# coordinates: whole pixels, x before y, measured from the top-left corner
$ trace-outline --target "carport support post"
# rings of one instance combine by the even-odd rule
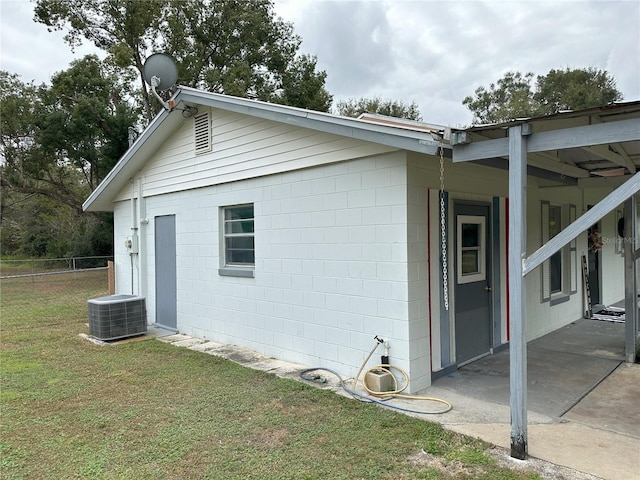
[[[526,316],[526,295],[524,284],[523,262],[526,252],[527,147],[526,136],[532,132],[529,123],[509,128],[509,256],[508,260],[509,276],[508,288],[510,301],[509,313],[510,323],[510,365],[511,457],[523,460],[527,457],[527,355],[525,320]]]
[[[636,337],[638,329],[637,284],[636,266],[637,226],[637,215],[636,196],[634,195],[625,201],[624,206],[624,260],[625,282],[625,357],[626,361],[631,363],[635,362],[636,352]]]

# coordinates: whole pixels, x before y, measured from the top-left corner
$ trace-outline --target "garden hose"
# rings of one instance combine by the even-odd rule
[[[300,377],[305,380],[310,381],[321,379],[319,375],[310,375],[311,372],[324,371],[331,373],[339,379],[340,385],[344,390],[355,398],[366,402],[375,403],[398,410],[411,413],[426,414],[443,414],[451,410],[452,406],[448,401],[439,398],[423,396],[402,394],[409,384],[409,378],[407,373],[402,369],[396,366],[384,364],[370,368],[367,372],[375,370],[379,371],[382,370],[389,372],[394,381],[394,389],[390,391],[378,392],[371,389],[366,385],[366,381],[363,379],[363,386],[370,395],[365,395],[360,393],[355,390],[359,378],[366,365],[377,348],[383,341],[376,336],[376,343],[362,364],[354,380],[351,388],[347,387],[342,377],[336,372],[330,369],[324,368],[312,368],[304,370],[300,373]],[[410,409],[387,403],[385,402],[393,398],[399,398],[431,401],[444,404],[445,408],[438,411],[426,411]],[[404,385],[399,389],[397,377],[390,370],[395,370],[399,372],[404,379]]]

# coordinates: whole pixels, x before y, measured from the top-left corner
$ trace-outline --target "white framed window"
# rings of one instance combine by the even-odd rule
[[[457,215],[457,283],[461,284],[482,281],[486,281],[486,225],[484,216]]]
[[[549,259],[549,290],[551,295],[559,293],[563,291],[563,276],[564,252],[561,250],[553,254]],[[562,207],[559,205],[549,204],[549,216],[548,239],[551,239],[560,233],[563,229],[562,214]]]
[[[541,265],[541,302],[550,301],[552,305],[568,300],[570,295],[577,292],[577,245],[575,239],[567,245],[555,253]],[[576,218],[576,206],[556,204],[546,201],[541,201],[541,244],[543,245],[558,234]]]
[[[222,228],[222,233],[223,267],[253,267],[255,263],[254,220],[254,204],[244,204],[242,205],[230,206],[221,208]]]

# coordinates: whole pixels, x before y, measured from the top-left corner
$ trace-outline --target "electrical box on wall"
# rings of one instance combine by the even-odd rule
[[[126,239],[124,243],[124,246],[129,250],[129,254],[137,254],[139,251],[139,244],[138,237],[137,235],[133,235],[132,237]]]

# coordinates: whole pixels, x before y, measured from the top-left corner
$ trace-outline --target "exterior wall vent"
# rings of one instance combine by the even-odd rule
[[[195,153],[198,154],[206,153],[211,151],[211,133],[209,112],[205,112],[194,116],[194,125],[195,147]]]
[[[90,335],[100,340],[113,340],[142,334],[147,331],[147,321],[145,299],[139,296],[129,295],[114,295],[88,300],[89,326]]]

